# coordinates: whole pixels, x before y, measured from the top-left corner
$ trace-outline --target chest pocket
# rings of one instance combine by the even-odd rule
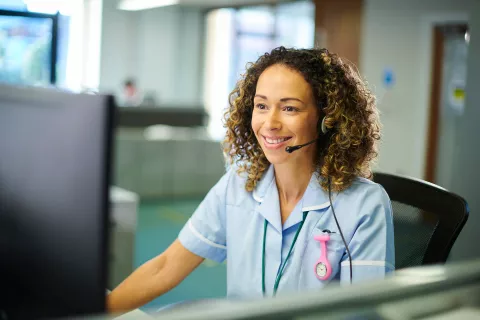
[[[326,245],[326,256],[332,268],[332,272],[330,276],[327,280],[321,280],[317,278],[315,268],[318,261],[322,254],[322,249],[321,242],[314,239],[317,236],[323,235],[326,228],[315,227],[305,244],[305,248],[302,260],[300,283],[299,282],[300,287],[311,288],[311,289],[320,288],[324,286],[333,280],[339,280],[339,275],[340,265],[343,255],[346,254],[346,249],[340,234],[336,230],[330,229],[333,233],[330,234],[330,239]]]

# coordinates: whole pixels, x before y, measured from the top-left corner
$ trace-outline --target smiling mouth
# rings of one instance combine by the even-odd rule
[[[265,141],[267,145],[276,146],[276,145],[280,145],[291,139],[293,137],[284,137],[274,138],[270,138],[263,136],[264,140]]]

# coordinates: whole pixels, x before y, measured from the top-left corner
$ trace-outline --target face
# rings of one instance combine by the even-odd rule
[[[258,141],[269,162],[273,164],[281,164],[302,157],[308,158],[312,160],[315,153],[315,143],[288,154],[284,149],[288,146],[303,144],[318,138],[317,125],[319,117],[317,108],[314,101],[312,90],[309,84],[300,73],[281,65],[275,65],[266,69],[261,75],[257,83],[251,126]]]
[[[136,90],[135,91],[135,86],[133,85],[126,85],[125,87],[125,91],[126,95],[131,96],[133,96],[134,95]]]

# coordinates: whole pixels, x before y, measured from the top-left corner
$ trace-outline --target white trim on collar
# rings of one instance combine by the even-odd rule
[[[273,165],[270,165],[256,185],[252,193],[253,198],[258,202],[261,203],[263,202],[265,194],[266,194],[271,186],[271,183],[274,182],[275,177],[274,176],[274,169]]]
[[[256,189],[254,189],[252,195],[253,197],[256,201],[261,203],[262,201],[263,203],[263,198],[260,198],[256,193]]]
[[[303,207],[302,210],[304,212],[308,211],[321,210],[329,207],[330,205],[330,201],[328,201],[324,203],[319,205],[311,206],[307,207]]]

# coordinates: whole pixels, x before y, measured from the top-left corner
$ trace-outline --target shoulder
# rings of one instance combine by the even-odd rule
[[[359,219],[376,214],[383,211],[383,215],[386,219],[390,219],[392,214],[391,203],[390,199],[384,188],[379,184],[367,179],[358,177],[353,182],[347,189],[341,192],[342,201],[346,203],[351,207],[353,212],[357,212]]]
[[[245,172],[239,172],[239,167],[236,165],[232,165],[228,166],[225,173],[221,179],[222,182],[222,179],[225,187],[236,188],[242,187],[244,189],[245,184],[247,180],[247,173]]]
[[[342,192],[344,195],[352,200],[361,201],[371,201],[390,202],[389,196],[381,185],[365,178],[357,177],[347,189]]]
[[[225,173],[218,182],[214,188],[218,196],[225,196],[226,203],[234,205],[241,203],[241,199],[251,193],[246,191],[245,187],[247,179],[247,174],[244,172],[238,172],[239,170],[238,166],[234,165],[230,165],[227,169]]]

